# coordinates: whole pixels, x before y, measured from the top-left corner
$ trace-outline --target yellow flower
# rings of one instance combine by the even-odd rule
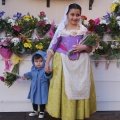
[[[27,48],[32,48],[32,45],[29,43],[24,43],[24,47]]]
[[[30,15],[29,18],[31,20],[34,18]]]
[[[42,48],[43,50],[43,46],[41,42],[40,44],[36,45],[36,48],[41,50]]]
[[[32,19],[31,17],[33,16],[25,16],[22,18],[26,21],[28,21]]]
[[[33,42],[29,39],[27,39],[27,41],[28,43]]]
[[[113,3],[115,4],[112,4],[111,8],[110,8],[112,12],[115,11],[115,10],[117,6],[117,4]]]
[[[30,48],[31,50],[32,46],[29,42],[28,48]]]
[[[12,60],[14,64],[14,65],[20,63],[18,62],[23,60],[23,58],[21,58],[15,55],[12,59]]]

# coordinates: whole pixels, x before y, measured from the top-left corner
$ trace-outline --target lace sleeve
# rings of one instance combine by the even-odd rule
[[[48,49],[47,51],[47,55],[49,52],[53,55],[54,55],[54,51],[52,49]]]

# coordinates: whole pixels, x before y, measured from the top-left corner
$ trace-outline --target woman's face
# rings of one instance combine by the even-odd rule
[[[75,25],[79,23],[77,22],[79,22],[81,17],[80,18],[81,13],[80,15],[80,10],[78,9],[70,9],[70,10],[67,15],[68,23]]]

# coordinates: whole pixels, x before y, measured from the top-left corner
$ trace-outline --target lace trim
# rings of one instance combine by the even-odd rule
[[[64,28],[61,32],[61,36],[66,36],[70,35],[73,36],[82,35],[86,34],[87,29],[86,28],[81,26],[79,30],[74,30],[76,29],[72,30],[67,30]]]
[[[54,51],[52,49],[48,49],[47,51],[47,55],[49,52],[53,55],[54,55]]]

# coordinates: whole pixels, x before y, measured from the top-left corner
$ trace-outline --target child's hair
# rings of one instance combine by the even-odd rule
[[[71,9],[79,9],[81,15],[81,10],[82,10],[80,6],[81,5],[79,5],[75,3],[71,4],[70,4],[68,8],[67,15]]]
[[[35,54],[33,58],[34,58],[34,60],[42,58],[43,59],[41,55],[37,54]]]

